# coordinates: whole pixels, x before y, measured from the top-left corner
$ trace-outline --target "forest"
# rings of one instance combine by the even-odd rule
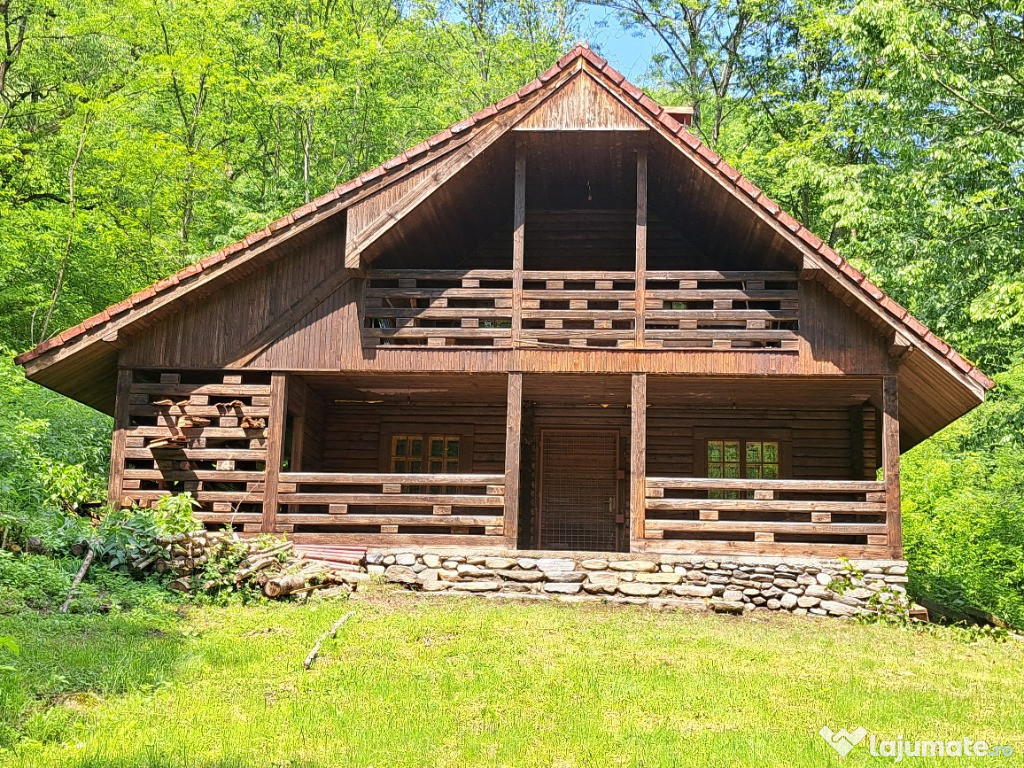
[[[656,52],[638,82],[658,100],[697,107],[696,133],[708,144],[999,383],[984,406],[903,456],[904,520],[912,593],[954,608],[971,606],[1024,628],[1024,13],[1016,0],[553,0],[0,0],[0,529],[38,537],[57,548],[71,540],[79,506],[104,498],[111,420],[25,381],[12,356],[253,230],[519,87],[552,64],[585,30],[597,11],[630,34],[654,40]]]

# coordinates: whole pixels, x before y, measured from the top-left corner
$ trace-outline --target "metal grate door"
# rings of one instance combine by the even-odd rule
[[[618,433],[614,431],[577,429],[573,430],[542,430],[540,452],[539,517],[538,548],[547,549],[591,551],[613,551],[617,549],[618,483]]]

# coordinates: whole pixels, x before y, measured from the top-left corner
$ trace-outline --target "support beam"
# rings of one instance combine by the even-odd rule
[[[631,392],[630,473],[630,527],[631,551],[634,547],[635,542],[645,537],[646,474],[646,453],[647,431],[646,419],[647,399],[647,374],[633,374]]]
[[[510,543],[510,547],[516,547],[518,539],[521,463],[522,408],[523,374],[514,372],[508,374],[506,426],[505,479],[504,492],[504,535]]]
[[[278,510],[279,477],[283,458],[284,436],[287,414],[287,374],[274,371],[271,376],[270,407],[267,423],[267,447],[263,501],[262,532],[274,532],[276,525],[276,518]]]
[[[647,265],[647,230],[648,208],[648,158],[647,147],[644,145],[637,148],[637,185],[636,208],[635,269],[636,290],[635,309],[635,346],[642,349],[645,345],[646,277]]]
[[[885,376],[882,380],[882,458],[883,476],[886,487],[886,514],[888,545],[894,559],[903,557],[901,513],[900,470],[900,446],[897,381],[897,376]]]
[[[112,442],[108,491],[108,500],[112,505],[120,506],[123,491],[122,484],[125,460],[127,430],[129,426],[130,402],[130,391],[132,380],[132,371],[128,369],[118,369],[115,400],[115,421]]]
[[[513,249],[513,285],[512,308],[512,346],[518,346],[521,338],[522,320],[523,277],[525,253],[526,183],[526,154],[521,141],[517,141],[515,163]]]

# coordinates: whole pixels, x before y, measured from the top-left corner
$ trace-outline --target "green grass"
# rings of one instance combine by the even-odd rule
[[[60,618],[28,612],[0,618],[0,635],[16,635],[23,652],[1,687],[0,711],[14,745],[0,753],[0,765],[20,766],[170,766],[214,768],[245,766],[810,766],[882,764],[860,747],[842,762],[817,735],[818,728],[864,726],[882,738],[980,738],[1024,752],[1024,644],[1017,641],[964,643],[951,633],[925,634],[894,628],[780,616],[764,619],[657,613],[634,608],[500,603],[473,598],[418,598],[383,594],[350,601],[199,608]],[[325,648],[311,672],[301,663],[317,636],[349,609],[357,614]],[[971,765],[969,760],[945,759],[943,765]],[[985,762],[1014,765],[1018,757]]]

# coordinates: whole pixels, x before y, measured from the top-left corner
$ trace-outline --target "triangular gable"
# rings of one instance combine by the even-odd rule
[[[515,126],[514,131],[544,131],[548,130],[565,131],[647,131],[651,128],[633,111],[628,109],[609,92],[595,77],[591,69],[582,69],[560,90],[550,97],[545,99]]]
[[[41,375],[45,369],[90,347],[106,345],[137,323],[153,323],[153,313],[181,310],[194,297],[215,289],[220,277],[259,259],[273,258],[281,246],[307,235],[322,223],[399,182],[447,157],[450,174],[457,173],[482,147],[522,120],[521,128],[539,130],[570,113],[620,126],[646,126],[670,141],[754,215],[769,225],[803,255],[808,272],[848,299],[866,316],[895,333],[896,343],[920,350],[979,399],[995,384],[819,239],[702,143],[666,111],[584,45],[577,45],[541,76],[508,97],[303,206],[269,226],[138,293],[46,341],[15,359],[31,377],[53,387],[54,371]],[[361,244],[379,236],[400,216],[423,200],[424,187],[410,184],[410,189],[367,221]],[[444,184],[444,171],[432,180]]]

